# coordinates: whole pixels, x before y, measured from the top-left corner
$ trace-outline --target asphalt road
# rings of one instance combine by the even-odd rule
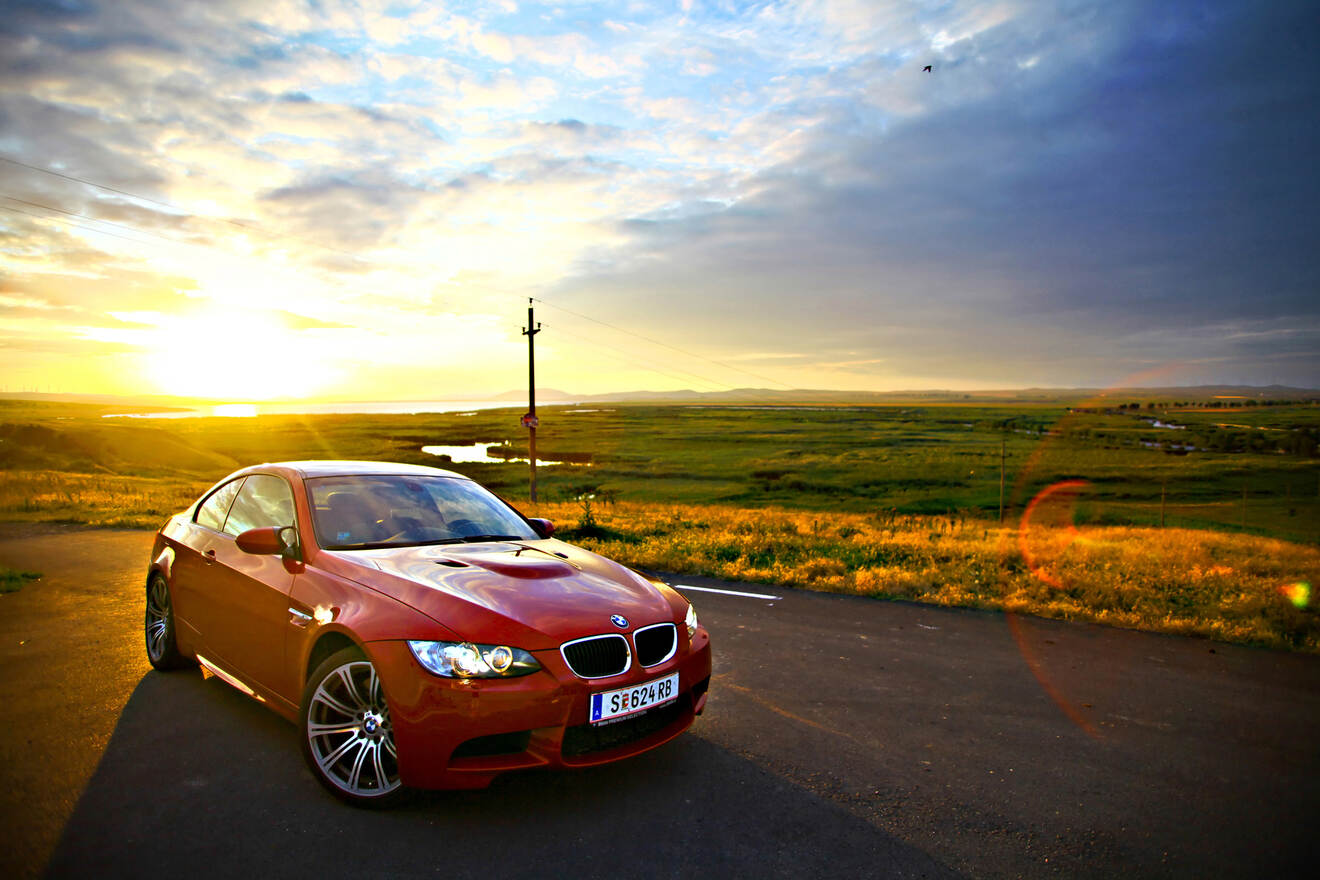
[[[584,877],[1000,877],[1035,876],[1309,877],[1320,853],[1320,659],[1086,626],[678,578],[678,583],[776,594],[778,601],[689,591],[716,645],[716,674],[707,711],[689,734],[647,755],[608,767],[573,773],[534,772],[503,777],[485,792],[427,794],[401,809],[381,814],[344,807],[324,793],[301,764],[295,727],[213,678],[150,671],[141,646],[142,576],[151,536],[132,532],[81,531],[42,534],[0,528],[0,563],[45,574],[42,580],[0,599],[0,697],[8,718],[0,742],[0,876],[210,876]]]

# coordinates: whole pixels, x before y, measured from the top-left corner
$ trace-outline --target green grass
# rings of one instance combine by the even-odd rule
[[[19,591],[27,582],[37,580],[42,576],[38,573],[18,571],[0,565],[0,593],[10,593]]]
[[[590,457],[591,465],[539,467],[540,506],[529,505],[526,464],[447,464],[491,487],[532,515],[547,514],[569,525],[564,535],[631,564],[666,570],[920,601],[1010,610],[1317,651],[1316,616],[1308,591],[1320,572],[1320,464],[1313,440],[1320,435],[1320,406],[1290,405],[1227,410],[1185,405],[1135,409],[1073,401],[1015,400],[820,407],[665,406],[542,407],[537,451],[544,457]],[[521,407],[470,414],[270,416],[247,419],[110,420],[27,404],[8,418],[0,407],[0,520],[154,528],[235,467],[263,461],[314,458],[368,459],[440,464],[422,445],[499,444],[525,454],[527,434],[517,425]],[[593,523],[584,520],[579,497],[594,494]],[[1064,480],[1078,485],[1066,494],[1046,491]],[[1005,516],[999,523],[1002,448]],[[1151,425],[1150,418],[1187,426],[1175,430]]]
[[[187,507],[214,481],[181,477],[143,477],[56,471],[0,471],[0,521],[81,524],[103,527],[139,528],[158,528],[172,514]]]
[[[1000,450],[1003,443],[1006,509],[1011,521],[1041,489],[1064,479],[1083,479],[1089,484],[1075,511],[1081,522],[1112,525],[1160,525],[1241,532],[1320,544],[1320,459],[1295,451],[1320,434],[1320,407],[1295,405],[1227,411],[1191,408],[1073,411],[1064,404],[1012,402],[1001,404],[915,404],[842,407],[612,406],[579,413],[564,407],[543,407],[537,448],[542,457],[589,454],[593,465],[540,467],[538,476],[542,499],[568,500],[591,488],[624,500],[852,512],[894,511],[904,514],[970,513],[997,519],[1000,499]],[[24,403],[24,418],[0,422],[0,473],[41,472],[147,478],[142,490],[158,498],[124,503],[124,515],[155,515],[164,504],[155,481],[166,480],[170,497],[180,485],[204,487],[243,463],[300,458],[356,458],[441,464],[420,449],[425,445],[503,444],[525,455],[527,434],[517,424],[520,407],[474,414],[266,416],[251,419],[111,420],[89,417],[36,418],[37,404]],[[448,464],[514,499],[527,498],[527,467],[519,464]],[[63,507],[44,495],[32,512],[0,499],[0,516],[56,518],[92,501],[73,499]],[[1180,455],[1151,444],[1192,443],[1202,450]],[[1151,418],[1188,425],[1182,431],[1152,427]]]

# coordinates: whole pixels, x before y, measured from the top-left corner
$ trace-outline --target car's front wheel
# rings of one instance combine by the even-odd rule
[[[339,798],[358,806],[380,807],[393,804],[406,792],[400,782],[398,759],[388,707],[380,679],[373,665],[357,647],[340,650],[319,665],[307,682],[301,702],[302,744],[304,755],[313,773],[323,785]]]
[[[154,668],[161,670],[175,669],[190,665],[190,660],[178,650],[175,634],[175,624],[169,586],[163,575],[156,573],[150,578],[147,589],[145,615],[145,645],[149,661]]]

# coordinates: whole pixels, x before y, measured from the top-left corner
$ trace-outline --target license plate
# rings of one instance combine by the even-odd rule
[[[613,722],[654,707],[674,701],[679,694],[679,674],[675,673],[666,677],[625,688],[591,695],[589,718],[590,723],[599,725]]]

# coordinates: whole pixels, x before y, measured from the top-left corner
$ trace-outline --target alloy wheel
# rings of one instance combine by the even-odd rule
[[[398,761],[388,709],[379,677],[370,661],[363,659],[344,662],[331,668],[320,680],[311,696],[305,716],[305,734],[312,758],[324,779],[349,798],[371,799],[389,794],[400,787]]]
[[[148,589],[146,608],[146,647],[149,658],[153,663],[160,663],[166,654],[170,625],[170,600],[168,587],[162,578],[158,577],[152,579]]]

